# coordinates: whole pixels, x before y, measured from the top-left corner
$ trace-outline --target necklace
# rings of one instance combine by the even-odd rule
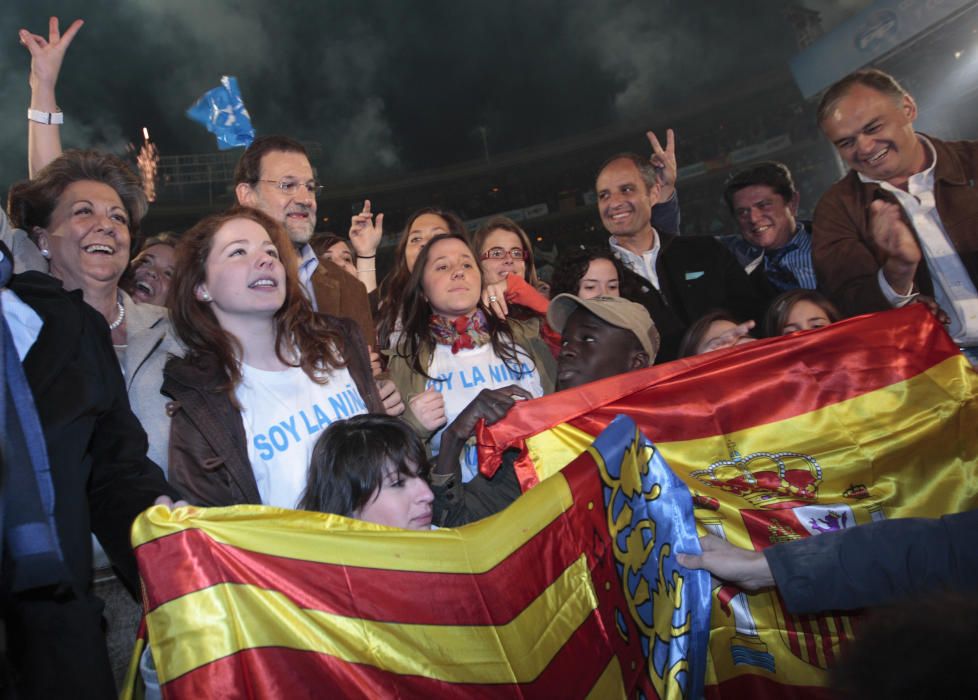
[[[118,315],[116,318],[109,326],[110,331],[114,330],[120,326],[124,320],[125,316],[125,309],[121,301],[117,297],[117,305]]]

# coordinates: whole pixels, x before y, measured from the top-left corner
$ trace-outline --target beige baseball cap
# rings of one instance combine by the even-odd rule
[[[547,321],[554,330],[562,334],[568,318],[581,306],[602,320],[616,327],[631,331],[638,339],[642,347],[649,356],[649,364],[653,363],[660,345],[660,336],[650,315],[644,306],[621,297],[602,296],[584,300],[570,293],[563,293],[551,300],[547,314]]]

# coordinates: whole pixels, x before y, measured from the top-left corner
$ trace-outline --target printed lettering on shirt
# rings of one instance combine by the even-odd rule
[[[520,349],[517,363],[508,363],[495,354],[491,345],[487,344],[476,348],[468,349],[452,354],[447,346],[438,346],[429,369],[430,376],[435,378],[426,381],[426,388],[440,392],[444,398],[447,423],[451,423],[483,389],[497,389],[510,385],[519,385],[535,397],[543,394],[538,371],[531,359]],[[472,479],[478,471],[478,454],[472,439],[463,449],[459,457],[464,482]],[[440,451],[441,434],[441,429],[433,437],[430,444],[434,456]]]
[[[453,383],[457,380],[458,386],[462,388],[473,388],[488,384],[495,385],[506,383],[515,382],[534,375],[535,370],[524,362],[520,364],[520,372],[503,362],[483,368],[476,366],[463,370],[442,373],[435,379],[429,379],[426,383],[426,389],[433,389],[439,392],[453,391]]]
[[[314,441],[320,432],[336,420],[341,420],[366,411],[366,405],[353,385],[347,384],[345,388],[286,417],[266,427],[255,426],[253,446],[262,460],[270,460],[278,453],[286,452],[289,448],[306,440]]]

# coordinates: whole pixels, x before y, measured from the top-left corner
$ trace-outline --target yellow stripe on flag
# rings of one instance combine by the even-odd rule
[[[391,673],[424,676],[452,683],[500,684],[532,682],[549,664],[565,643],[597,607],[597,597],[590,578],[586,556],[582,554],[514,620],[501,626],[451,626],[381,623],[299,608],[280,593],[246,585],[219,584],[166,603],[147,615],[154,657],[160,678],[164,683],[221,658],[248,648],[281,647],[327,654],[352,663],[366,663]],[[192,646],[178,642],[188,636],[196,641]]]
[[[614,655],[590,691],[587,696],[587,700],[611,700],[617,698],[623,699],[627,697],[624,687],[624,683],[620,663],[618,657]]]
[[[692,471],[705,469],[718,460],[731,459],[731,447],[744,459],[756,453],[790,451],[815,457],[824,477],[818,489],[818,502],[850,502],[843,494],[851,487],[862,484],[869,488],[869,497],[860,504],[878,503],[887,509],[886,516],[935,516],[978,506],[978,495],[972,485],[978,482],[978,440],[968,439],[978,422],[978,385],[964,359],[956,355],[908,380],[781,421],[753,426],[745,430],[686,441],[657,441],[657,446],[669,465],[694,491],[720,500],[721,513],[739,522],[738,510],[752,507],[744,499],[710,486],[691,476]],[[526,440],[541,480],[560,470],[570,456],[586,449],[593,437],[571,425],[563,424]],[[733,544],[749,546],[746,535],[734,530]]]
[[[565,423],[556,426],[550,430],[539,433],[526,439],[527,446],[529,453],[541,482],[557,473],[565,466],[574,460],[592,444],[596,436],[592,435],[569,424]]]
[[[717,434],[697,439],[669,442],[650,425],[646,430],[673,471],[697,494],[716,501],[717,511],[699,507],[694,511],[699,526],[720,527],[730,543],[751,549],[756,548],[746,528],[743,513],[753,511],[788,519],[793,511],[766,509],[771,501],[756,501],[708,483],[708,475],[691,475],[737,455],[738,465],[714,468],[717,482],[735,476],[745,466],[753,473],[776,469],[775,461],[761,453],[793,452],[812,458],[821,473],[813,503],[847,516],[846,528],[881,518],[936,516],[978,507],[978,376],[963,357],[957,354],[908,379],[783,420],[726,433],[716,422]],[[795,632],[787,631],[780,605],[770,590],[747,595],[752,624],[759,636],[748,638],[738,632],[731,612],[723,610],[714,592],[707,685],[712,687],[739,676],[750,675],[773,678],[768,669],[735,660],[734,650],[771,655],[778,681],[785,686],[824,686],[826,655],[819,630],[794,618]],[[545,479],[590,445],[592,436],[568,423],[526,438],[540,480]],[[842,616],[840,625],[823,619],[834,656],[841,654],[839,638],[854,639],[849,618]],[[805,469],[809,461],[796,457],[783,457],[785,469]],[[798,657],[788,647],[793,635],[800,647]],[[797,537],[794,533],[769,532],[771,543],[782,534]],[[759,420],[765,415],[764,407],[758,407]],[[709,425],[710,415],[698,418]]]
[[[689,474],[730,456],[731,445],[745,459],[754,454],[787,450],[815,457],[824,476],[818,490],[819,503],[860,503],[844,496],[849,487],[863,483],[869,490],[869,496],[859,504],[877,503],[886,508],[886,517],[935,516],[976,506],[976,492],[966,485],[978,483],[978,440],[970,439],[976,429],[966,430],[962,426],[978,426],[978,382],[961,382],[961,357],[952,357],[911,379],[786,420],[698,440],[658,443],[659,450],[673,469],[696,492],[716,497],[736,510],[751,506],[740,498],[703,484]],[[731,540],[746,547],[748,543]]]
[[[515,502],[505,518],[492,517],[458,530],[412,532],[332,515],[287,510],[263,506],[240,506],[206,509],[206,519],[201,518],[204,511],[191,507],[172,511],[151,509],[134,523],[132,537],[133,547],[188,529],[203,529],[211,539],[259,553],[320,563],[401,571],[423,571],[433,573],[481,573],[491,570],[538,534],[574,504],[567,482],[560,478],[541,491]],[[329,547],[322,546],[322,535],[329,531]],[[242,515],[250,516],[244,523]]]

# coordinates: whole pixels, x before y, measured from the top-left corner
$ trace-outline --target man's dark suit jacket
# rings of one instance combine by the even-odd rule
[[[630,299],[644,305],[649,311],[662,337],[662,344],[656,362],[659,363],[675,359],[680,341],[687,327],[708,312],[717,309],[726,309],[742,321],[753,319],[760,324],[765,308],[765,298],[759,293],[733,255],[711,236],[678,236],[659,232],[660,251],[655,264],[661,292],[641,276],[626,269],[626,288],[631,288]]]

